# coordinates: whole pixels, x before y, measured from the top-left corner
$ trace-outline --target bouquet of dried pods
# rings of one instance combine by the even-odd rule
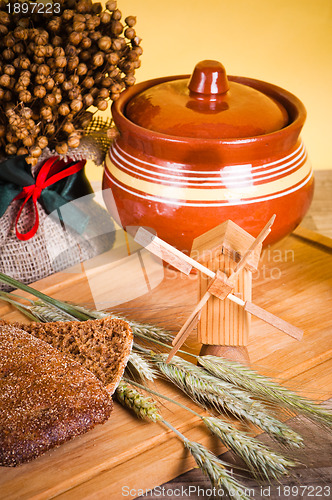
[[[58,0],[51,13],[33,11],[34,4],[22,3],[21,8],[15,10],[14,5],[18,4],[17,0],[8,2],[0,1],[0,157],[26,155],[26,161],[32,166],[36,165],[46,147],[65,157],[69,150],[78,148],[85,129],[97,110],[106,111],[109,102],[118,98],[122,90],[135,83],[134,72],[140,65],[141,48],[140,39],[136,34],[134,27],[137,18],[129,16],[121,23],[122,15],[115,0],[108,0],[105,10],[100,3],[94,3],[90,0]]]

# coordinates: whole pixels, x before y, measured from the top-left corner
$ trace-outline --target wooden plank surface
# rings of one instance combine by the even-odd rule
[[[117,499],[122,498],[122,489],[125,485],[137,492],[140,488],[152,488],[194,467],[193,461],[177,438],[160,424],[152,424],[139,421],[116,403],[113,415],[108,422],[46,454],[33,462],[16,468],[0,468],[0,485],[1,499],[80,499],[84,498]],[[249,346],[249,352],[253,367],[262,373],[267,374],[296,389],[302,394],[324,401],[332,396],[332,339],[331,332],[332,278],[331,255],[321,246],[312,245],[300,238],[290,237],[264,251],[258,272],[253,277],[253,302],[305,330],[304,337],[300,343],[253,317]],[[177,332],[197,301],[197,275],[184,276],[173,270],[165,270],[165,278],[159,286],[142,296],[114,309],[134,319],[156,323]],[[37,283],[35,287],[63,300],[72,300],[93,307],[92,295],[87,280],[83,274],[58,273]],[[163,416],[191,439],[198,440],[219,454],[225,451],[202,426],[197,418],[176,407],[162,406]],[[157,387],[167,394],[193,407],[193,403],[165,382],[157,382]],[[11,320],[20,319],[20,314],[12,310],[10,306],[0,303],[0,317]],[[199,346],[193,334],[187,344],[190,351],[197,352]]]

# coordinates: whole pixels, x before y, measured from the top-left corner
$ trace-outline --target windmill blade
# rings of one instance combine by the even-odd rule
[[[276,217],[275,213],[264,227],[257,237],[244,254],[241,259],[238,263],[231,275],[233,279],[243,268],[246,264],[248,259],[252,253],[257,247],[257,246],[263,242],[271,231],[271,227],[273,224]]]
[[[303,331],[297,327],[276,316],[262,308],[250,302],[245,302],[244,309],[251,314],[259,318],[269,324],[280,330],[299,341],[303,338]]]
[[[159,257],[170,264],[177,269],[188,275],[193,267],[205,274],[213,278],[215,277],[215,273],[204,266],[179,250],[164,241],[142,227],[140,227],[136,233],[134,240]]]
[[[176,343],[174,343],[175,338],[172,343],[173,347],[170,352],[166,361],[167,364],[173,357],[183,344],[186,340],[192,331],[196,326],[200,320],[201,312],[202,311],[198,311],[192,318],[188,323],[186,327],[184,325],[177,336],[178,339]]]
[[[171,265],[188,276],[193,266],[184,259],[185,254],[181,252],[142,227],[140,227],[136,233],[134,240],[152,253]]]
[[[203,307],[209,298],[210,298],[211,294],[207,291],[202,297],[188,318],[174,339],[173,338],[172,345],[174,346],[181,340],[183,333],[185,333],[187,328],[189,327],[196,316],[196,315],[200,314]]]

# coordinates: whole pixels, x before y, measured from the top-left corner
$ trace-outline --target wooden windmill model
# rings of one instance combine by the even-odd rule
[[[229,220],[204,234],[194,240],[190,257],[181,252],[143,228],[139,228],[134,239],[149,250],[185,274],[189,274],[192,268],[196,268],[199,272],[199,288],[200,300],[173,341],[173,346],[167,361],[171,359],[185,341],[193,329],[198,325],[198,341],[203,344],[201,354],[222,354],[222,350],[218,346],[235,348],[239,353],[238,360],[246,356],[246,347],[248,343],[250,327],[250,316],[254,315],[298,340],[302,338],[302,331],[251,302],[252,282],[252,274],[257,268],[262,248],[262,243],[269,233],[276,216],[273,216],[256,239],[233,222]]]

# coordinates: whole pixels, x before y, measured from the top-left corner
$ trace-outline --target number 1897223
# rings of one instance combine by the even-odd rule
[[[47,2],[49,3],[33,2],[16,2],[12,3],[7,3],[7,10],[9,14],[21,14],[19,13],[28,14],[60,14],[61,8],[60,3],[55,3]]]

